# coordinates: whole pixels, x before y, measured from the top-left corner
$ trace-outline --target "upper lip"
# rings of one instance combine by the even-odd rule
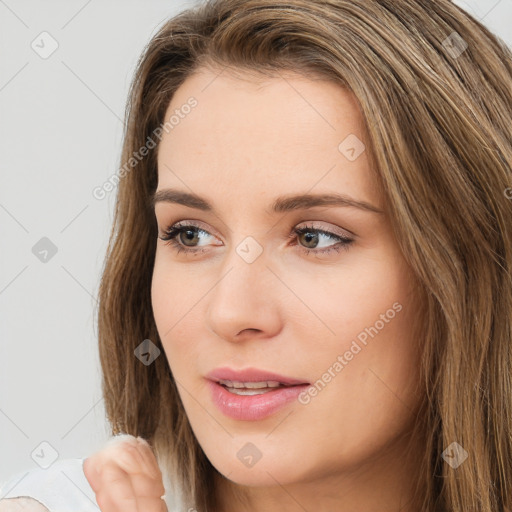
[[[221,380],[226,380],[238,382],[255,382],[276,381],[284,385],[293,386],[291,385],[309,384],[309,382],[305,380],[288,377],[270,371],[257,369],[258,368],[249,368],[237,370],[227,367],[221,367],[213,370],[207,374],[206,378],[217,382]]]

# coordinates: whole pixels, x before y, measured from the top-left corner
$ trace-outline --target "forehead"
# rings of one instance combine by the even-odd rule
[[[353,94],[333,82],[317,78],[309,78],[291,71],[283,71],[273,77],[244,74],[239,69],[235,75],[228,71],[221,72],[203,68],[186,80],[176,92],[166,112],[165,120],[173,119],[173,128],[163,134],[158,151],[159,188],[185,186],[202,195],[229,190],[254,197],[266,196],[271,197],[280,193],[328,192],[333,191],[350,194],[374,204],[380,204],[379,192],[368,164],[366,133],[357,100]],[[192,99],[196,102],[193,109],[184,108]]]

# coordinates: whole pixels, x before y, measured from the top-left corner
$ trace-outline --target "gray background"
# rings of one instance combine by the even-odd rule
[[[108,437],[100,386],[100,373],[94,312],[101,268],[112,220],[115,191],[102,200],[93,198],[92,189],[102,185],[116,170],[119,159],[124,109],[129,83],[138,57],[145,44],[167,18],[197,2],[193,1],[91,0],[54,1],[24,0],[0,0],[0,357],[0,484],[15,474],[51,462],[52,458],[84,457],[99,449]],[[456,2],[481,20],[512,46],[512,0],[474,0]],[[45,60],[31,47],[33,41],[48,50],[53,42],[47,37],[42,44],[39,35],[46,30],[58,44],[58,49]],[[42,237],[48,238],[58,251],[54,254],[33,254],[34,245],[40,251],[48,249]]]

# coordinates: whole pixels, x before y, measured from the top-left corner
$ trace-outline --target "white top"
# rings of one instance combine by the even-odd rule
[[[0,500],[5,498],[30,497],[38,501],[47,508],[49,512],[100,512],[94,493],[83,471],[83,459],[62,459],[56,461],[48,469],[37,468],[16,474],[9,480],[3,484],[0,490]],[[165,500],[168,510],[173,512],[182,509],[177,508],[176,498],[171,497],[166,488]]]
[[[37,500],[51,512],[99,512],[100,509],[95,499],[95,494],[83,472],[83,459],[62,459],[55,462],[47,469],[37,468],[16,474],[12,478],[2,485],[0,492],[0,498],[30,497]]]

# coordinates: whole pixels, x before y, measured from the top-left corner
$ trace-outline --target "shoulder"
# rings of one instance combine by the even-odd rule
[[[10,480],[3,484],[0,490],[0,512],[14,512],[18,510],[28,512],[62,512],[78,510],[82,512],[98,512],[99,508],[95,499],[95,494],[88,482],[83,471],[83,459],[63,459],[57,461],[47,469],[37,468],[14,475]],[[25,498],[23,504],[21,499],[15,500],[11,498]]]

